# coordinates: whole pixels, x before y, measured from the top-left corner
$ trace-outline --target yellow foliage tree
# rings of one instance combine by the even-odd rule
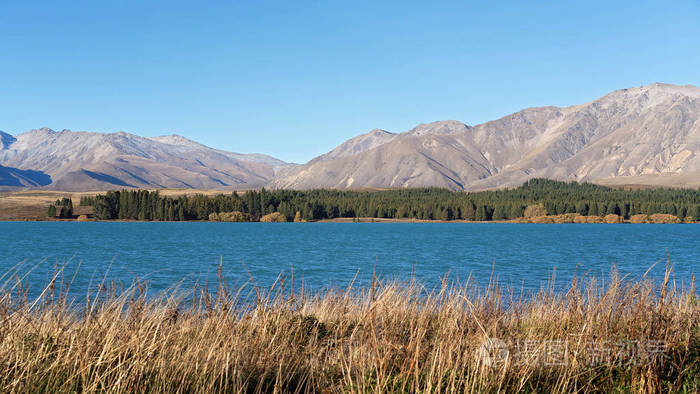
[[[286,222],[287,220],[286,216],[282,214],[279,212],[275,212],[268,214],[261,217],[260,220],[262,222]]]

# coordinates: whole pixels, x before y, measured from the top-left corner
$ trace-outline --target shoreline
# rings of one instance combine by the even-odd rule
[[[327,223],[547,223],[555,224],[576,223],[654,223],[661,224],[700,222],[700,191],[680,191],[670,194],[666,189],[647,192],[620,192],[592,185],[574,184],[538,179],[511,190],[463,194],[441,189],[430,190],[416,189],[405,192],[387,191],[372,195],[349,191],[331,193],[321,190],[297,192],[293,200],[282,192],[274,191],[247,192],[241,196],[216,194],[216,199],[210,194],[198,193],[192,196],[180,190],[160,191],[156,194],[147,190],[125,191],[125,198],[120,198],[120,191],[108,192],[104,195],[75,193],[59,197],[51,193],[0,193],[0,220],[15,221],[96,221],[94,205],[97,200],[102,201],[99,216],[103,221],[135,222],[144,221],[249,221],[254,219],[264,221],[305,221]],[[567,200],[572,193],[578,196],[576,204]]]
[[[686,222],[642,223],[635,223],[629,220],[624,220],[620,222],[610,223],[603,222],[599,223],[555,222],[531,222],[523,220],[523,218],[511,220],[473,221],[460,219],[458,220],[439,220],[417,219],[371,218],[362,217],[364,218],[345,218],[325,219],[313,221],[297,222],[281,222],[284,223],[390,223],[426,223],[424,224],[439,223],[484,224],[494,223],[495,224],[607,224],[698,224],[698,222]],[[45,218],[9,218],[7,219],[1,219],[0,222],[71,222],[92,223],[96,222],[105,223],[267,223],[259,221],[235,222],[215,222],[203,220],[165,221],[124,219],[108,220],[93,219],[81,220],[77,218],[57,218],[53,219]],[[267,222],[270,223],[281,223],[279,222]]]

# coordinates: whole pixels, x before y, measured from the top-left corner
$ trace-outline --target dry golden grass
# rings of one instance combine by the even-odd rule
[[[174,197],[200,194],[208,196],[214,196],[222,194],[227,194],[236,193],[241,194],[249,190],[258,190],[256,189],[240,189],[236,190],[228,189],[148,189],[152,191],[158,190],[159,194],[163,196]]]
[[[65,289],[60,270],[40,298],[27,301],[18,278],[10,277],[5,283],[0,304],[0,391],[5,392],[490,392],[650,392],[673,391],[697,392],[700,388],[698,365],[700,348],[700,309],[694,288],[677,289],[668,271],[665,283],[656,286],[645,280],[629,282],[614,275],[604,286],[594,279],[575,279],[567,291],[555,292],[552,286],[528,297],[492,284],[486,286],[447,284],[430,292],[418,283],[374,281],[370,288],[295,294],[282,278],[265,292],[251,286],[232,292],[222,281],[215,294],[198,287],[186,293],[175,290],[152,297],[141,283],[120,294],[111,286],[100,286],[98,292],[79,305],[70,303],[61,294]],[[484,357],[482,345],[491,337],[510,343],[531,343],[527,358],[514,352]],[[596,358],[594,344],[650,344],[664,344],[663,353],[640,345],[632,358],[629,354],[615,353]],[[567,343],[559,364],[551,365],[546,344]]]
[[[77,207],[82,196],[93,196],[99,194],[105,194],[107,191],[93,192],[68,192],[56,191],[28,190],[26,191],[0,192],[0,220],[41,220],[46,219],[48,205],[63,197],[67,197],[73,199],[73,204]],[[180,189],[159,189],[159,193],[164,196],[175,197],[186,195],[202,194],[209,196],[214,196],[220,194],[229,194],[234,192],[230,190]]]
[[[48,206],[55,201],[64,197],[72,198],[77,207],[81,196],[86,195],[93,195],[96,193],[81,193],[65,192],[43,191],[21,191],[19,192],[0,192],[0,220],[22,220],[27,219],[32,220],[45,219]]]

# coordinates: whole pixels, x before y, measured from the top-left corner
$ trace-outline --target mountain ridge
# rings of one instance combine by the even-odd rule
[[[51,182],[47,184],[23,184],[23,187],[39,187],[50,189],[73,191],[100,190],[123,187],[172,188],[203,188],[242,189],[263,187],[279,169],[291,165],[267,155],[253,154],[242,154],[217,150],[179,136],[169,136],[165,138],[166,142],[159,141],[159,137],[143,137],[124,132],[108,133],[96,133],[66,130],[58,131],[46,128],[27,131],[9,139],[3,135],[3,144],[0,150],[0,166],[17,170],[31,170],[50,176]],[[0,182],[0,186],[19,187],[15,176],[11,181]]]
[[[0,131],[0,186],[19,188],[40,188],[71,191],[99,190],[126,187],[235,189],[267,187],[293,189],[333,188],[342,189],[400,188],[434,186],[466,191],[515,186],[533,177],[613,184],[624,182],[669,186],[700,186],[700,89],[694,85],[655,84],[616,90],[589,102],[562,107],[552,106],[530,107],[488,122],[471,126],[456,120],[427,122],[400,133],[377,129],[353,137],[302,165],[291,164],[263,154],[243,154],[214,149],[176,134],[152,137],[143,137],[124,132],[98,133],[35,129],[14,136]]]
[[[312,161],[272,180],[270,187],[298,189],[370,187],[374,188],[440,186],[456,190],[478,190],[517,185],[532,177],[542,177],[562,180],[609,181],[617,177],[700,171],[700,89],[691,85],[681,86],[657,83],[635,88],[619,89],[590,102],[566,107],[545,106],[528,108],[492,121],[473,126],[453,121],[451,132],[444,132],[444,121],[425,124],[397,135],[390,142],[359,153],[334,160]],[[421,132],[411,133],[420,126]]]

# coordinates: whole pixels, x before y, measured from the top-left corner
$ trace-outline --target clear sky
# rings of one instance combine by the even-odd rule
[[[400,133],[422,122],[452,119],[475,125],[530,106],[575,104],[588,101],[615,89],[659,82],[700,85],[700,1],[658,1],[500,2],[356,1],[135,1],[77,0],[63,1],[1,0],[0,5],[0,129],[13,134],[40,127],[107,132],[124,131],[146,136],[177,133],[217,148],[245,153],[260,152],[300,163],[329,150],[349,137],[378,128]]]

